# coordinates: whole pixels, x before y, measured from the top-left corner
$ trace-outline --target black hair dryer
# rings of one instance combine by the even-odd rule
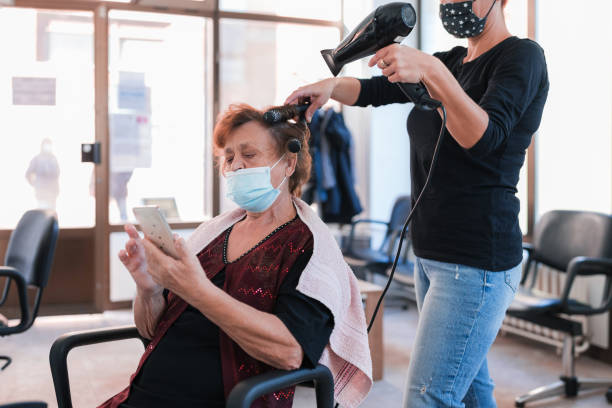
[[[393,43],[400,43],[410,34],[414,27],[417,19],[416,12],[410,3],[394,2],[378,7],[371,13],[334,49],[321,50],[321,53],[333,75],[337,75],[345,64],[373,54],[379,50]],[[420,84],[397,83],[405,95],[420,108],[429,110],[441,106],[440,102],[430,98],[424,86]]]
[[[399,43],[410,34],[416,23],[416,13],[412,5],[408,3],[394,2],[379,7],[372,12],[334,49],[321,50],[321,53],[333,75],[337,75],[345,64],[375,53],[380,49],[395,42]]]

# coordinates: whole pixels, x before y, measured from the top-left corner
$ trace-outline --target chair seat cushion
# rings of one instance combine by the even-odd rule
[[[398,263],[394,276],[394,281],[398,282],[404,285],[414,286],[415,282],[414,277],[414,268],[415,266],[413,262],[409,261],[405,263]],[[388,276],[390,273],[390,268],[387,272]]]
[[[570,334],[573,336],[579,336],[583,335],[582,326],[580,322],[567,317],[567,313],[563,309],[559,298],[543,292],[533,289],[525,289],[521,288],[517,292],[515,299],[507,311],[508,315],[514,317],[533,323],[540,326]],[[571,307],[587,307],[586,305],[574,300],[569,301]]]
[[[368,264],[382,264],[387,265],[390,263],[389,258],[386,254],[379,251],[367,248],[361,249],[355,249],[346,254],[345,259],[350,265],[352,261],[354,265],[360,266],[364,266]]]
[[[559,310],[560,300],[559,298],[547,293],[535,289],[519,288],[517,291],[514,299],[508,310],[509,314],[519,313],[528,311],[531,312],[542,312],[542,313],[550,311]]]
[[[535,289],[520,288],[518,289],[514,300],[507,311],[509,315],[518,316],[525,313],[533,314],[538,313],[568,313],[562,309],[560,297]],[[574,309],[589,309],[589,306],[574,299],[569,299],[568,304]]]

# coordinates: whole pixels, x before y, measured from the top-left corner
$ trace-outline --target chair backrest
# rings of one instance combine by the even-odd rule
[[[49,210],[30,210],[23,215],[15,229],[11,234],[5,257],[5,265],[13,267],[19,271],[28,285],[44,288],[48,281],[58,236],[58,223],[54,212]]]
[[[534,233],[534,251],[533,260],[543,263],[561,271],[565,272],[570,261],[577,256],[612,258],[612,216],[593,212],[556,210],[544,214],[536,225]]]
[[[408,195],[398,197],[395,202],[392,209],[389,225],[382,244],[380,250],[390,254],[394,251],[395,243],[399,238],[399,235],[411,210],[411,197]]]
[[[394,203],[389,222],[389,226],[392,231],[400,231],[403,227],[411,209],[411,198],[408,194],[407,196],[399,196]]]

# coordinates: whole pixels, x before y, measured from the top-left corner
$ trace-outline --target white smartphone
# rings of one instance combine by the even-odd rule
[[[175,258],[178,258],[174,244],[173,234],[165,218],[160,210],[158,206],[144,206],[140,207],[134,207],[133,212],[140,226],[146,237],[150,239],[154,243],[163,251],[167,254]]]

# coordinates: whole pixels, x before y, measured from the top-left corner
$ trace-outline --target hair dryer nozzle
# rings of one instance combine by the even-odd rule
[[[334,60],[333,53],[334,49],[324,49],[326,50],[321,50],[321,53],[324,59],[333,75],[333,76],[337,76],[337,75],[340,71],[342,67],[342,66],[338,67],[335,62]]]

